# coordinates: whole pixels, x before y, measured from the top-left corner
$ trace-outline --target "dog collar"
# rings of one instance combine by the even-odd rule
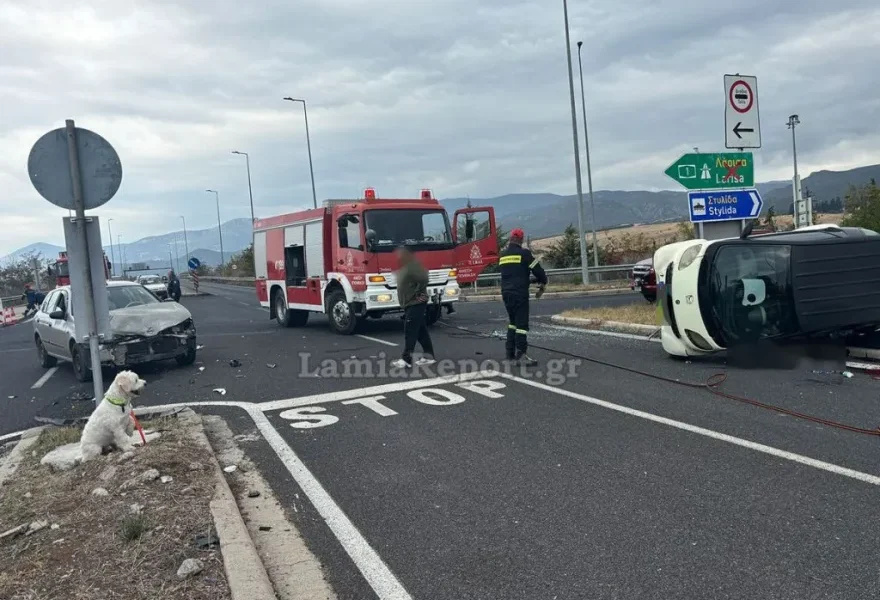
[[[126,402],[123,398],[113,397],[108,396],[106,399],[109,403],[120,407],[123,413]]]

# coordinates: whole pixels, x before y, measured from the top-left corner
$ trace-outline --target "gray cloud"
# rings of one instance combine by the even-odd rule
[[[449,0],[432,3],[344,0],[147,2],[127,0],[68,3],[45,1],[0,5],[0,207],[8,219],[0,244],[0,255],[33,240],[60,241],[62,213],[38,197],[25,174],[26,154],[38,136],[73,116],[79,125],[100,132],[118,148],[126,173],[121,191],[98,215],[114,218],[114,231],[129,240],[175,227],[182,213],[191,227],[210,226],[215,217],[207,186],[221,191],[223,218],[248,216],[247,187],[243,158],[229,154],[232,149],[250,152],[257,212],[264,216],[312,203],[301,106],[281,101],[287,95],[307,97],[318,198],[353,196],[370,184],[385,196],[408,196],[427,186],[440,196],[486,196],[525,191],[572,193],[574,182],[567,75],[561,1]],[[594,179],[598,189],[653,189],[670,186],[661,172],[683,151],[723,149],[723,73],[740,72],[758,75],[764,146],[756,155],[760,180],[790,178],[790,135],[784,124],[791,112],[800,113],[799,160],[805,171],[880,162],[878,42],[880,11],[875,1],[753,0],[717,5],[681,0],[569,1],[573,43],[582,38]]]

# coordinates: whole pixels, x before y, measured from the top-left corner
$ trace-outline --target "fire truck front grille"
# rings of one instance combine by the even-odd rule
[[[445,285],[449,279],[448,274],[450,269],[434,269],[429,271],[429,278],[428,285]],[[397,283],[396,274],[392,273],[385,273],[384,276],[386,280],[386,286],[392,289],[397,287]]]

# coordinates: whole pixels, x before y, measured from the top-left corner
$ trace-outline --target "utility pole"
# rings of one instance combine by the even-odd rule
[[[183,229],[185,245],[186,259],[188,265],[189,257],[188,242],[187,237],[187,233],[185,217],[181,215],[180,219],[181,217],[183,224]]]
[[[310,143],[310,138],[307,114],[306,100],[302,99],[298,99],[290,97],[285,97],[284,100],[295,102],[301,102],[304,109],[304,114],[308,153],[311,181],[313,196],[313,204],[314,208],[317,208],[316,192]]]
[[[111,261],[112,267],[111,272],[111,276],[116,273],[116,261],[114,253],[113,245],[112,232],[110,225],[113,219],[109,218],[107,222],[111,253]]]
[[[800,124],[799,117],[796,113],[789,117],[787,127],[792,131],[793,171],[793,215],[795,228],[812,225],[812,211],[811,202],[809,198],[804,202],[801,187],[801,183],[798,171],[796,143],[796,126]]]
[[[589,281],[588,261],[584,225],[584,217],[583,196],[576,117],[576,108],[572,66],[567,0],[563,0],[565,31],[565,36],[570,94],[570,106],[571,110],[575,168],[578,203],[578,217],[582,278],[582,284],[587,285]]]
[[[208,189],[207,192],[215,194],[216,204],[217,209],[218,229],[220,243],[221,261],[221,267],[225,266],[225,256],[223,248],[222,228],[220,216],[219,194],[217,191]]]
[[[596,227],[596,221],[594,199],[592,181],[587,119],[586,111],[581,51],[583,41],[577,42],[578,52],[578,57],[582,103],[583,118],[587,168],[588,190],[591,208],[592,230],[592,236],[594,256],[594,266],[598,268],[598,251]]]

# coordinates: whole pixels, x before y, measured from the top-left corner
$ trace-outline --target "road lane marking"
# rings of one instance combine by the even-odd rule
[[[51,368],[31,386],[31,389],[39,389],[57,372],[58,368],[57,366]]]
[[[377,338],[364,335],[360,334],[356,334],[356,336],[366,340],[371,341],[390,346],[398,346],[399,344],[391,342]]]
[[[880,487],[880,476],[873,475],[815,459],[769,446],[664,417],[551,386],[504,373],[499,373],[500,377],[514,381],[539,389],[578,400],[618,412],[732,444],[800,464],[840,475]]]
[[[272,425],[264,413],[256,405],[251,405],[247,409],[261,433],[333,533],[378,597],[383,600],[412,600],[410,595],[382,559],[321,484]]]
[[[22,352],[26,352],[33,351],[33,349],[29,347],[27,348],[18,348],[4,349],[0,350],[0,354],[5,353]]]

